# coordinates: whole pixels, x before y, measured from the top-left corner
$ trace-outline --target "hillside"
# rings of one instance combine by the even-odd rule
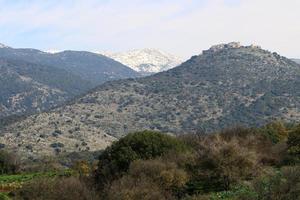
[[[104,147],[116,138],[133,131],[151,129],[178,134],[190,132],[209,132],[238,124],[246,124],[250,126],[258,126],[275,119],[282,119],[288,121],[298,121],[300,117],[300,66],[294,62],[277,54],[262,49],[256,46],[240,46],[237,42],[223,45],[214,46],[200,55],[192,58],[176,68],[144,78],[115,81],[106,83],[85,96],[76,100],[67,106],[56,109],[51,112],[32,116],[23,121],[11,125],[2,130],[1,142],[9,146],[34,155],[65,151],[79,151],[83,149],[97,150]]]
[[[6,117],[12,115],[19,115],[46,110],[52,107],[59,105],[73,97],[86,91],[92,87],[91,83],[82,79],[81,78],[62,69],[44,66],[17,60],[10,60],[0,59],[0,118]]]
[[[6,47],[0,48],[0,58],[9,59],[20,60],[41,65],[45,65],[50,67],[54,67],[63,69],[80,77],[91,82],[95,86],[103,83],[107,81],[125,78],[135,77],[139,76],[138,73],[126,66],[116,61],[105,56],[99,55],[94,53],[82,51],[65,51],[53,54],[44,52],[34,49],[16,49],[4,46]]]
[[[168,70],[177,66],[183,62],[178,58],[170,54],[164,52],[160,50],[154,49],[143,49],[139,50],[133,50],[125,52],[117,53],[104,53],[104,56],[105,55],[124,64],[125,65],[130,67],[134,70],[142,74],[143,75],[148,75]]]
[[[94,87],[107,81],[124,78],[135,77],[140,75],[127,67],[107,57],[87,52],[67,51],[55,54],[51,54],[33,49],[14,49],[0,44],[0,118],[15,115],[19,115],[46,110],[55,106],[59,105],[76,96],[83,94]]]

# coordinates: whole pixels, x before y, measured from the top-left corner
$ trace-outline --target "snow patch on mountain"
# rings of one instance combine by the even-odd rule
[[[54,54],[62,52],[62,50],[54,49],[50,49],[43,51],[50,54]]]
[[[136,50],[126,51],[128,52],[114,53],[100,53],[122,63],[123,64],[128,66],[134,70],[141,73],[142,74],[150,74],[157,73],[163,71],[165,71],[177,66],[182,63],[181,59],[173,55],[164,52],[160,50],[156,49],[147,48],[147,49]]]
[[[0,48],[9,48],[9,47],[1,43],[0,44]]]

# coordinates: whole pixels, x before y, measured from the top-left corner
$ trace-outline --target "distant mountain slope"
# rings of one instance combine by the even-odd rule
[[[107,57],[92,53],[75,51],[65,51],[60,53],[52,54],[33,49],[16,49],[0,44],[0,112],[0,119],[7,116],[14,115],[20,115],[45,110],[61,104],[74,97],[83,94],[94,87],[107,81],[119,79],[139,76],[139,74],[131,69]]]
[[[142,49],[140,50],[134,50],[126,52],[118,53],[106,53],[105,55],[114,59],[132,68],[132,69],[145,75],[161,72],[172,68],[177,66],[183,62],[178,58],[172,55],[156,49]]]
[[[294,61],[299,64],[300,64],[300,59],[291,59]]]
[[[209,132],[236,124],[261,125],[276,118],[291,121],[300,121],[300,68],[296,63],[275,53],[267,51],[255,46],[241,46],[237,43],[227,44],[214,46],[199,56],[194,56],[189,60],[176,68],[144,78],[109,82],[99,87],[92,92],[76,100],[67,106],[56,109],[51,112],[32,116],[24,120],[11,125],[1,132],[3,136],[0,141],[12,148],[16,148],[31,155],[48,154],[59,151],[79,151],[87,148],[93,150],[102,148],[113,140],[123,135],[136,130],[151,129],[179,134],[205,131]],[[51,143],[62,143],[55,146]],[[28,150],[27,145],[31,145]]]
[[[50,57],[47,59],[45,59],[48,65],[52,65],[70,71],[75,74],[86,80],[89,80],[97,85],[98,85],[107,81],[129,78],[138,77],[139,75],[138,73],[126,66],[116,61],[105,56],[100,55],[89,52],[77,51],[66,51],[62,52],[48,55]]]
[[[71,98],[86,91],[92,87],[91,83],[62,69],[38,65],[17,60],[10,60],[0,59],[0,119],[7,116],[14,115],[19,115],[46,110],[50,108],[61,104]]]
[[[0,49],[0,58],[9,59],[16,59],[21,60],[32,63],[50,66],[63,69],[93,83],[95,86],[107,81],[125,78],[136,77],[140,75],[133,70],[126,66],[116,61],[105,56],[99,55],[94,53],[82,51],[65,51],[57,53],[52,54],[43,52],[35,49],[17,49],[6,47]]]

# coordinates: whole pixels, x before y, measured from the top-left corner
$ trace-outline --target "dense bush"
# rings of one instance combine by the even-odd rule
[[[189,184],[189,192],[201,192],[216,191],[229,190],[235,184],[243,180],[251,179],[252,177],[256,176],[260,167],[258,158],[254,150],[245,146],[240,146],[237,139],[233,138],[227,141],[223,139],[221,135],[205,136],[198,139],[198,145],[194,147],[196,152],[195,157],[195,165],[191,167],[192,180]]]
[[[10,199],[6,194],[0,193],[0,200],[10,200]]]
[[[163,192],[163,191],[158,185],[151,181],[151,179],[147,179],[146,177],[140,177],[139,179],[135,179],[130,176],[125,176],[113,183],[111,187],[110,187],[106,198],[109,200],[166,200],[170,199],[171,200],[171,198],[166,198],[166,196]]]
[[[35,180],[23,186],[20,190],[16,191],[14,195],[14,199],[19,200],[98,200],[99,198],[93,190],[89,188],[82,182],[78,179],[74,177],[69,178],[49,179],[47,178]]]
[[[132,161],[140,159],[150,159],[158,157],[163,155],[171,151],[176,152],[181,152],[186,150],[186,146],[182,142],[176,138],[168,135],[157,132],[151,131],[144,131],[142,132],[132,133],[121,139],[110,147],[109,147],[99,156],[99,160],[98,169],[96,173],[96,178],[98,183],[101,184],[106,183],[118,177],[127,171]]]
[[[76,175],[77,173],[80,177],[89,176],[91,174],[92,166],[86,161],[77,161],[77,163],[76,161],[72,167],[73,170]]]
[[[164,153],[152,153],[161,151],[150,151],[151,142],[156,142],[155,147],[168,146],[164,144],[157,137],[156,132],[144,132],[140,135],[136,134],[132,134],[119,143],[115,143],[106,153],[109,157],[109,162],[106,162],[108,168],[101,168],[104,160],[100,159],[99,167],[100,171],[104,169],[109,174],[115,173],[113,179],[101,179],[107,181],[104,198],[113,199],[148,199],[243,199],[256,200],[260,199],[261,191],[257,188],[260,184],[253,180],[261,180],[260,177],[264,177],[268,169],[272,169],[283,165],[282,161],[287,154],[291,157],[295,158],[298,154],[295,150],[299,144],[297,137],[297,129],[289,130],[284,128],[283,124],[277,122],[260,129],[255,129],[236,127],[238,128],[228,129],[212,135],[204,135],[190,134],[182,136],[177,139],[169,136],[177,147]],[[291,188],[289,183],[283,178],[281,178],[281,190],[277,192],[281,193],[286,189]],[[294,184],[293,192],[299,185],[299,180],[289,178]],[[290,176],[283,169],[282,176]],[[269,133],[279,139],[275,142]],[[188,145],[189,151],[184,151]],[[115,171],[111,171],[107,169],[118,169]],[[153,133],[155,136],[153,140]]]
[[[269,176],[259,178],[259,180],[255,182],[254,183],[254,189],[258,196],[257,199],[262,200],[296,200],[300,198],[300,166],[295,166],[297,167],[286,167],[282,169],[282,170],[269,175]]]
[[[3,174],[12,174],[18,172],[18,171],[20,167],[20,162],[18,157],[15,153],[11,152],[3,151],[5,150],[0,150],[0,173]]]
[[[298,127],[291,131],[288,137],[287,145],[287,149],[289,162],[295,164],[299,164],[300,162],[300,124]]]
[[[91,200],[96,199],[119,200],[254,200],[292,200],[300,199],[299,133],[300,126],[291,126],[285,129],[284,134],[278,134],[283,126],[275,123],[258,129],[237,127],[209,135],[191,134],[175,137],[157,132],[147,131],[132,133],[116,142],[100,154],[97,166],[90,162],[79,159],[73,163],[71,177],[44,178],[39,180],[33,180],[15,192],[15,199],[30,199],[61,200],[76,199]],[[95,177],[90,175],[96,169]],[[278,140],[274,143],[275,134]],[[92,189],[97,187],[97,193]]]
[[[273,142],[276,143],[286,140],[288,136],[288,131],[283,123],[279,121],[275,121],[275,122],[270,123],[261,128],[262,133],[263,133],[270,137]]]
[[[130,199],[138,199],[139,195],[143,195],[150,199],[157,199],[159,195],[161,197],[158,199],[172,199],[180,195],[180,191],[185,185],[188,180],[188,174],[182,169],[180,169],[176,163],[165,161],[161,159],[156,159],[154,160],[139,160],[135,161],[131,164],[129,169],[128,174],[117,180],[113,182],[111,186],[107,190],[108,196],[110,196],[110,199],[126,199],[126,197],[130,196],[129,200]],[[153,192],[150,188],[156,188],[156,191]]]

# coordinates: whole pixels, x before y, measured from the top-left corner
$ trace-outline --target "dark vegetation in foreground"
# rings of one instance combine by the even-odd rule
[[[59,167],[45,170],[44,172],[35,172],[36,176],[23,179],[18,187],[4,190],[3,186],[9,177],[16,180],[25,174],[0,176],[1,191],[5,192],[1,198],[40,200],[74,200],[78,199],[87,200],[101,199],[108,200],[202,200],[210,199],[215,200],[221,199],[232,200],[300,200],[300,125],[286,125],[280,122],[274,122],[260,128],[233,128],[209,135],[187,134],[179,137],[175,137],[157,132],[147,131],[130,134],[116,142],[99,155],[97,162],[82,160],[73,161],[73,165],[68,169],[62,169],[58,172]],[[20,168],[16,159],[8,153],[2,152],[0,156],[0,166],[2,174],[13,174],[20,173]]]

